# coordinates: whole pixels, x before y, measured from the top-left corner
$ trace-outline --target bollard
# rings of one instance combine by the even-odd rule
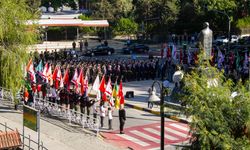
[[[28,144],[29,148],[28,146],[29,150],[31,149],[30,146],[31,141],[30,134],[28,138],[29,142]]]

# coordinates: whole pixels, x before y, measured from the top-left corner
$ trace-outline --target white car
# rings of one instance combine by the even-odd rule
[[[228,42],[228,38],[225,36],[219,36],[221,37],[217,37],[214,41],[214,43],[227,43]]]
[[[231,38],[231,43],[237,43],[239,41],[239,37],[236,35],[232,35]]]

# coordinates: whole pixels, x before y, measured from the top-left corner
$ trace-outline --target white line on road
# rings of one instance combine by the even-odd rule
[[[178,149],[174,146],[170,145],[166,145],[165,144],[164,149],[169,150],[175,150]],[[155,147],[157,148],[148,149],[151,150],[160,150],[160,147]]]
[[[156,143],[160,143],[160,139],[158,139],[149,135],[148,135],[136,130],[132,130],[134,131],[130,131],[130,132],[139,136],[148,140],[152,141]]]
[[[175,123],[171,123],[170,126],[172,126],[185,131],[189,131],[191,130],[187,127],[185,127]]]
[[[149,128],[145,128],[143,129],[149,132],[153,133],[159,136],[160,136],[160,131],[154,130],[156,129]],[[179,140],[179,139],[170,135],[166,134],[164,134],[164,136],[166,139],[173,140]]]
[[[142,141],[138,139],[125,134],[116,134],[119,136],[125,139],[135,143],[142,146],[149,146],[149,144]]]
[[[173,133],[177,135],[185,138],[189,137],[188,134],[183,133],[172,129],[168,127],[165,127],[165,131]],[[159,128],[160,128],[160,126],[156,126]]]

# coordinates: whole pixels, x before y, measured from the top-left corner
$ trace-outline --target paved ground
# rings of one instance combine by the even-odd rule
[[[115,131],[103,133],[101,134],[106,137],[106,141],[113,143],[120,146],[127,147],[138,150],[147,150],[160,149],[160,124],[159,122],[157,123],[149,124],[141,126],[136,126],[127,128],[124,130],[125,134],[119,134],[119,131]],[[171,149],[177,149],[176,144],[181,144],[186,143],[188,142],[190,138],[189,127],[187,124],[180,123],[173,121],[169,121],[171,120],[165,122],[165,135],[164,139],[165,146],[168,150]]]
[[[131,82],[123,83],[124,86],[123,91],[125,95],[127,91],[134,91],[134,98],[126,98],[126,104],[129,104],[142,109],[148,109],[148,98],[149,96],[147,91],[152,85],[154,81],[155,80],[147,80],[143,81],[135,81]],[[165,113],[167,114],[174,115],[182,119],[184,119],[190,121],[189,118],[188,118],[179,111],[175,109],[173,109],[169,107],[165,107]],[[158,105],[154,105],[154,107],[150,110],[157,112],[161,111],[160,110],[160,108]],[[160,90],[156,85],[155,87],[157,92],[156,93],[159,97],[160,91]],[[170,91],[172,91],[174,87],[174,83],[170,83]],[[177,106],[179,106],[178,103]]]
[[[103,139],[87,133],[81,128],[77,126],[73,126],[63,122],[53,119],[44,118],[42,119],[41,120],[41,139],[43,142],[44,146],[50,150],[79,150],[85,148],[83,149],[90,150],[99,150],[100,148],[106,150],[116,150],[121,149],[121,148],[113,146],[103,141]],[[13,111],[1,106],[0,109],[0,123],[4,123],[6,122],[11,128],[15,129],[17,128],[19,132],[22,132],[22,114],[19,112]],[[25,128],[25,135],[30,135],[33,140],[37,140],[37,134],[33,131],[27,128]],[[4,131],[4,127],[0,125],[0,130]],[[32,144],[35,149],[34,144]]]
[[[45,42],[31,46],[30,49],[31,50],[39,49],[37,50],[41,51],[45,51],[45,49],[49,50],[49,51],[57,49],[72,49],[72,42],[74,41],[45,41]],[[115,48],[118,53],[124,46],[125,42],[123,42],[119,40],[107,40],[110,47],[111,47]],[[100,42],[98,40],[94,40],[90,39],[88,40],[89,48],[92,48],[98,45],[100,45]],[[160,49],[160,44],[153,44],[149,45],[150,49]],[[77,49],[79,49],[79,47],[78,40],[77,45]]]
[[[155,121],[148,121],[144,123],[137,123],[140,121],[138,118],[142,118],[146,120],[150,113],[145,112],[143,115],[140,110],[147,109],[148,95],[147,91],[154,81],[152,80],[145,81],[141,81],[127,82],[123,83],[123,89],[124,95],[128,91],[134,91],[134,98],[126,98],[126,104],[133,105],[134,108],[139,108],[138,114],[140,115],[132,120],[129,119],[126,123],[125,135],[120,135],[117,124],[113,131],[106,130],[100,133],[105,137],[107,142],[123,147],[128,147],[132,149],[141,150],[148,150],[159,149],[160,137],[160,119],[159,115],[155,115],[151,114]],[[188,124],[178,122],[165,118],[165,148],[169,150],[170,149],[178,149],[179,147],[175,145],[188,145],[190,137],[189,128]],[[165,107],[165,112],[173,115],[177,115],[177,117],[185,120],[189,120],[184,115],[180,113],[180,111]],[[160,107],[155,105],[152,109],[153,111],[158,112],[160,111]],[[130,109],[126,108],[129,116],[131,115]]]

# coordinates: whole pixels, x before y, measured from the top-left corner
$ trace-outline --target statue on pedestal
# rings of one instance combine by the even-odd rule
[[[203,24],[204,28],[201,32],[200,32],[198,37],[199,41],[199,48],[203,50],[204,51],[204,55],[203,59],[205,60],[209,60],[211,57],[212,45],[213,33],[211,29],[209,28],[209,24],[210,23],[206,22]]]

